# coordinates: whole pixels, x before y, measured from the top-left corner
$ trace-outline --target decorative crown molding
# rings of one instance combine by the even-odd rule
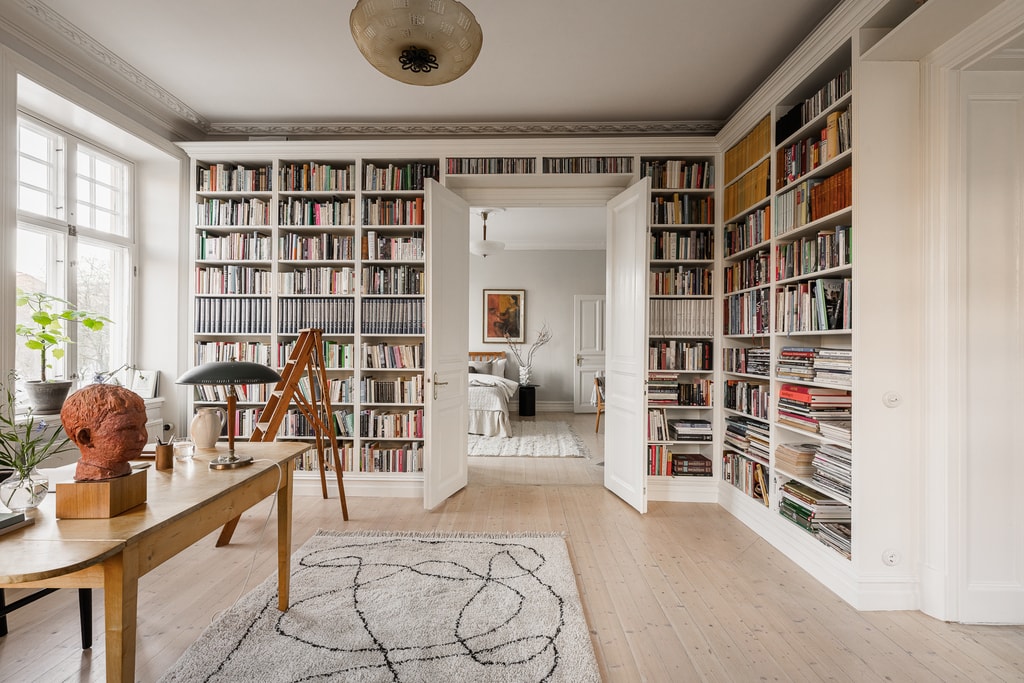
[[[540,122],[438,123],[379,123],[359,122],[343,123],[215,123],[210,125],[207,132],[212,135],[262,137],[324,137],[502,137],[525,136],[533,137],[556,136],[715,136],[724,124],[719,121],[644,121],[636,122],[622,121],[618,122]]]

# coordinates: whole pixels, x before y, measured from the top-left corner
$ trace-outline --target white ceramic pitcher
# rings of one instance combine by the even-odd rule
[[[195,444],[196,448],[213,448],[217,442],[218,438],[222,431],[226,421],[226,412],[224,408],[216,407],[204,407],[198,409],[190,425],[190,433]]]

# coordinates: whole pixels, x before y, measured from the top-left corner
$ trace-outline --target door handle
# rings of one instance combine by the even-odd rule
[[[578,366],[582,365],[583,359],[582,355],[577,353],[576,358],[576,365]]]
[[[438,380],[438,374],[434,371],[433,378],[433,397],[436,401],[438,397],[437,390],[439,386],[448,386],[448,381],[442,382]]]

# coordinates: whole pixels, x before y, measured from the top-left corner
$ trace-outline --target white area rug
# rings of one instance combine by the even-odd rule
[[[560,421],[512,421],[513,433],[511,437],[468,435],[468,451],[470,456],[524,456],[547,457],[591,457],[583,441],[567,422]]]
[[[216,619],[161,680],[165,683],[207,681],[281,682],[286,681],[379,681],[598,682],[600,678],[564,538],[556,535],[427,534],[394,532],[332,532],[320,530],[292,558],[291,607],[286,613],[278,612],[275,575]]]

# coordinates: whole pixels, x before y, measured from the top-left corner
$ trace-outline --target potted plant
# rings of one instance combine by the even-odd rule
[[[26,292],[19,288],[17,292],[17,306],[29,308],[31,323],[17,323],[15,329],[16,335],[25,338],[25,347],[39,353],[40,365],[40,380],[28,381],[25,385],[30,404],[36,412],[47,414],[58,412],[71,387],[71,380],[56,381],[47,379],[47,369],[52,368],[51,358],[55,360],[64,357],[65,351],[62,345],[73,342],[66,332],[66,323],[79,323],[87,329],[95,331],[101,330],[110,319],[102,315],[74,308],[67,300],[42,292]]]
[[[8,382],[3,384],[3,395],[0,399],[0,482],[0,503],[15,512],[37,507],[45,497],[48,490],[48,479],[39,473],[36,467],[52,455],[70,449],[70,441],[59,423],[52,431],[45,422],[36,420],[30,409],[27,415],[17,417],[15,394],[13,388],[17,378],[13,371],[8,374]]]
[[[510,337],[507,333],[505,336],[507,344],[517,361],[519,366],[520,385],[529,385],[532,373],[532,368],[534,356],[538,349],[552,340],[552,334],[546,322],[538,332],[536,339],[525,356],[521,354],[520,345],[512,342]]]

